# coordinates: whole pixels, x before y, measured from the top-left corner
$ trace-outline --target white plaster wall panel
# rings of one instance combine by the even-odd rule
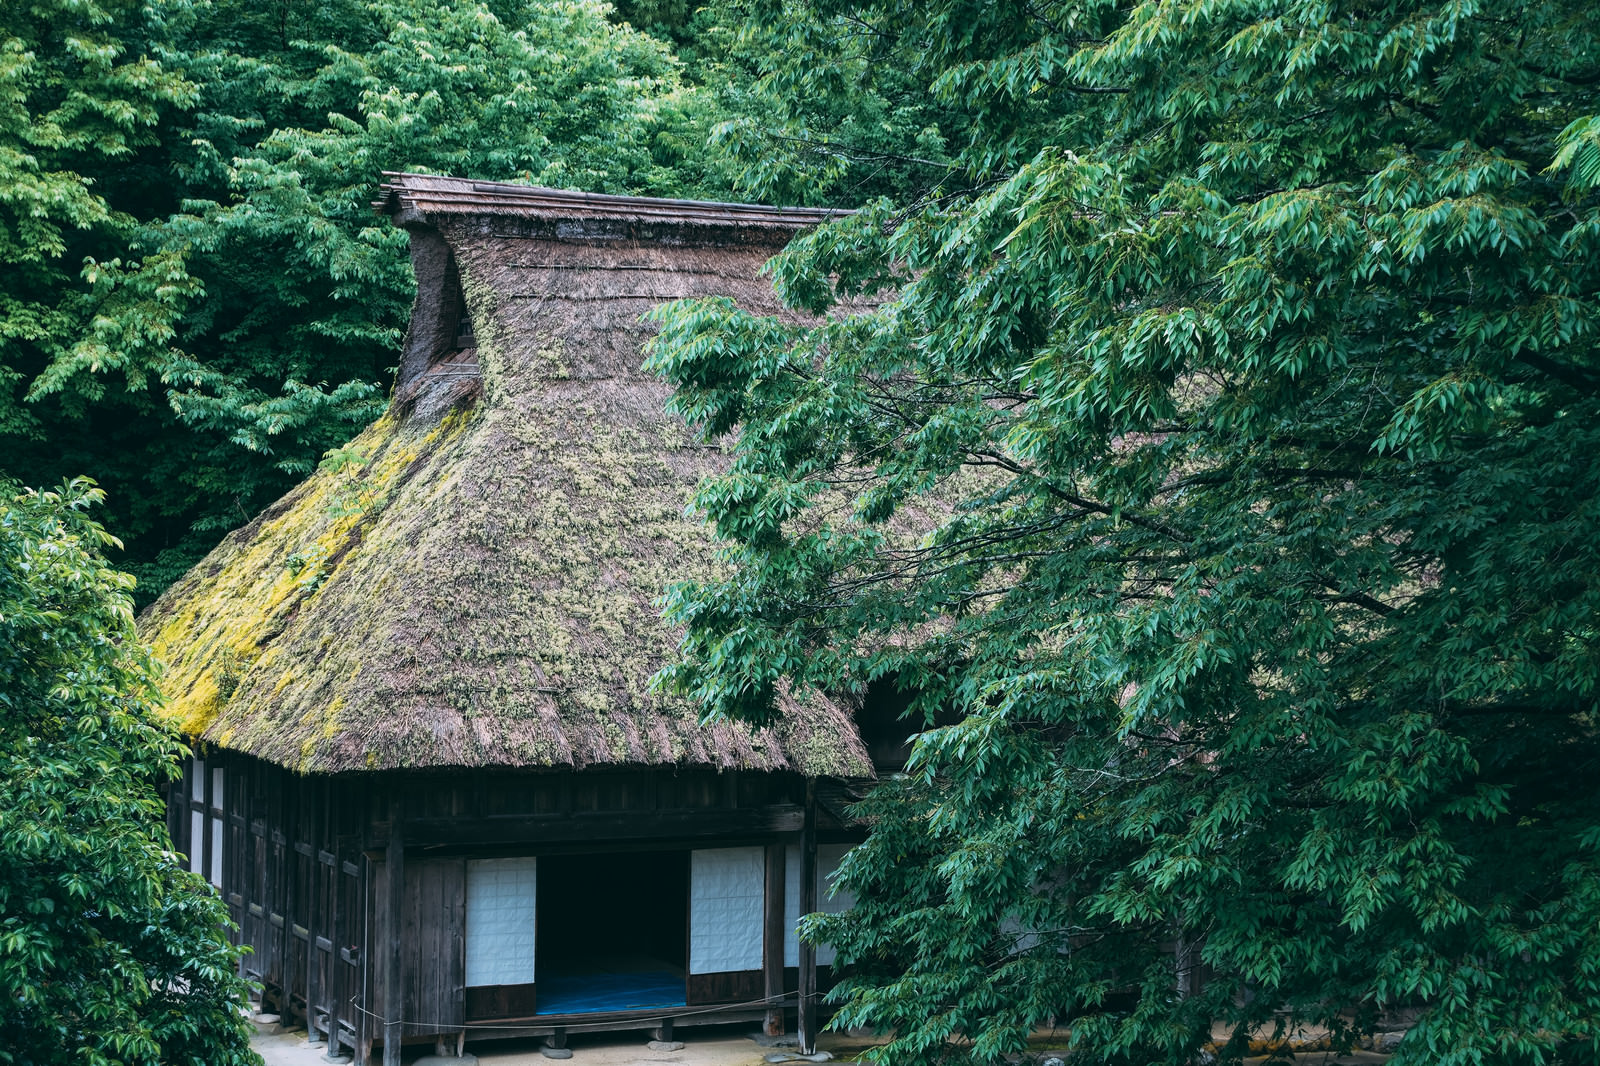
[[[467,986],[510,985],[535,982],[535,928],[537,885],[537,859],[531,858],[472,860],[467,862],[465,981]]]
[[[224,818],[213,815],[210,820],[211,844],[212,849],[211,858],[210,880],[212,884],[220,888],[222,883],[224,840]],[[224,772],[223,767],[212,767],[211,772],[212,795],[209,806],[213,810],[224,810],[225,789]]]
[[[203,868],[205,817],[203,811],[191,808],[188,847],[188,868],[190,872],[199,874],[205,872]],[[203,759],[190,758],[191,800],[197,804],[204,802],[205,772],[205,764]]]
[[[210,819],[211,839],[211,847],[210,882],[220,888],[222,884],[223,854],[224,848],[224,822],[222,818],[214,817]]]
[[[189,861],[189,871],[198,874],[203,872],[205,817],[201,811],[192,809],[190,814]]]
[[[696,974],[757,970],[762,966],[762,936],[764,853],[761,847],[696,850],[691,853],[689,970]]]
[[[817,851],[817,910],[824,913],[839,913],[849,909],[855,902],[853,894],[846,891],[832,892],[832,882],[844,855],[852,845],[846,844],[819,844]],[[792,845],[787,848],[785,860],[785,966],[798,966],[799,942],[797,931],[799,917],[800,851],[798,846]],[[816,947],[816,961],[818,965],[832,965],[837,953],[831,945],[821,944]]]
[[[800,886],[800,848],[796,845],[791,845],[786,848],[785,861],[784,921],[785,936],[784,961],[785,967],[797,967],[799,943],[797,929],[800,912],[799,908]]]
[[[1003,918],[1000,925],[1000,933],[1013,938],[1008,950],[1008,955],[1014,956],[1033,949],[1041,942],[1041,936],[1037,931],[1025,931],[1020,919],[1012,912]]]
[[[852,845],[846,844],[818,845],[818,877],[817,902],[819,910],[824,913],[841,913],[850,909],[856,903],[853,893],[842,889],[835,890],[833,883],[844,855]],[[828,944],[819,944],[816,949],[817,965],[832,965],[836,956],[834,948]]]

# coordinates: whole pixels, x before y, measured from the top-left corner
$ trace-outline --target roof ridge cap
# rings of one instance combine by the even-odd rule
[[[430,215],[518,215],[557,219],[564,218],[607,219],[707,226],[749,226],[800,229],[856,213],[852,209],[786,206],[599,193],[445,175],[384,171],[379,198],[372,203],[377,212],[423,220]]]

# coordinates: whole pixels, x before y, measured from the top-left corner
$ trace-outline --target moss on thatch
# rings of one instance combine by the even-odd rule
[[[148,610],[142,626],[167,668],[168,713],[192,736],[306,772],[425,767],[685,764],[850,776],[872,772],[848,712],[818,692],[798,694],[779,728],[697,722],[694,707],[648,689],[648,678],[670,658],[677,640],[652,605],[668,581],[708,572],[714,562],[705,530],[683,514],[693,484],[724,461],[664,414],[666,388],[640,372],[641,312],[670,296],[720,291],[760,310],[773,310],[771,290],[754,274],[772,247],[642,244],[496,235],[479,220],[441,222],[476,330],[476,351],[432,358],[441,382],[430,394],[425,369],[400,384],[413,400],[368,428],[303,484],[224,542]]]

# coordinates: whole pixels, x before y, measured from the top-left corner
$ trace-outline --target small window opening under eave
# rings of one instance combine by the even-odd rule
[[[936,713],[931,723],[910,707],[919,693],[913,688],[902,688],[897,678],[890,676],[870,682],[855,715],[857,727],[875,769],[882,774],[903,771],[916,736],[929,728],[952,725],[961,720],[962,715],[952,709],[943,709]]]

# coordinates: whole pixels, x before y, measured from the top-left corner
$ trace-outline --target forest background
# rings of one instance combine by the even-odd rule
[[[1240,1024],[1223,1058],[1248,1052],[1244,1033],[1314,1022],[1348,1046],[1397,1006],[1420,1012],[1397,1061],[1447,1066],[1594,1062],[1600,1051],[1600,31],[1585,0],[1490,5],[1472,0],[818,0],[634,3],[105,3],[41,0],[0,12],[0,473],[39,486],[88,473],[104,486],[107,535],[83,513],[100,495],[82,482],[16,499],[0,516],[0,707],[5,710],[0,845],[0,911],[0,982],[80,950],[86,892],[133,916],[187,899],[178,945],[130,941],[126,971],[205,982],[228,970],[203,894],[163,896],[159,838],[145,836],[131,898],[89,825],[68,825],[82,768],[122,757],[156,775],[174,750],[139,726],[154,667],[137,650],[125,568],[145,601],[380,411],[412,291],[403,239],[367,207],[382,169],[425,169],[594,190],[862,207],[794,244],[773,266],[780,295],[816,313],[859,291],[897,294],[876,311],[803,326],[751,319],[720,300],[664,308],[648,364],[675,384],[677,411],[733,448],[732,469],[696,496],[732,564],[724,580],[670,589],[667,615],[685,628],[684,659],[661,676],[708,712],[763,719],[779,683],[900,687],[922,729],[909,766],[862,807],[874,830],[841,871],[857,905],[815,924],[850,967],[844,1020],[896,1032],[883,1062],[1009,1061],[1035,1026],[1070,1016],[1077,1051],[1094,1064],[1191,1063],[1220,1019]],[[58,1000],[5,997],[0,1038],[64,1025],[88,990],[57,981]],[[894,542],[896,514],[948,515],[916,546]],[[105,802],[138,822],[139,779],[124,773]],[[129,1030],[110,1006],[98,1014],[111,1052]],[[217,979],[208,1003],[221,1016],[238,990]]]
[[[412,168],[607,192],[727,198],[735,194],[733,161],[707,144],[715,124],[748,111],[755,62],[724,16],[694,11],[685,3],[606,6],[586,0],[438,4],[404,0],[268,3],[116,0],[92,3],[47,0],[5,6],[0,31],[0,262],[0,471],[34,486],[88,474],[106,490],[105,524],[125,544],[115,563],[138,578],[137,602],[147,600],[382,411],[413,290],[403,233],[378,220],[369,206],[381,170]],[[810,202],[839,197],[839,187],[794,189]]]

